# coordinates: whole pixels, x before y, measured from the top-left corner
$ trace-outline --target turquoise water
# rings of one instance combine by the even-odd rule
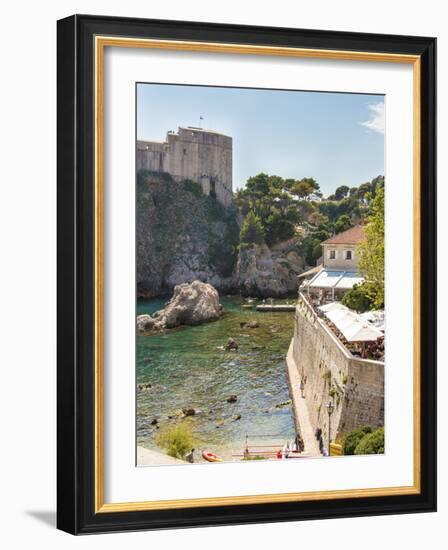
[[[228,455],[230,450],[243,449],[246,434],[254,445],[257,439],[285,441],[294,437],[294,422],[290,405],[275,407],[290,399],[286,371],[285,358],[293,332],[293,313],[262,313],[242,308],[242,300],[238,297],[221,297],[225,315],[221,320],[193,327],[182,327],[157,336],[137,335],[137,383],[150,383],[152,388],[137,393],[137,444],[156,449],[155,438],[158,428],[150,423],[156,418],[160,429],[179,421],[186,422],[191,426],[197,447]],[[156,299],[139,301],[136,314],[153,313],[164,306],[164,301]],[[236,351],[223,351],[218,348],[224,345],[229,337],[235,338],[240,348]],[[197,411],[194,416],[179,420],[179,410],[184,407],[193,407]],[[250,329],[240,328],[240,322],[256,319],[260,324],[260,328]],[[237,395],[236,403],[227,403],[229,395]]]

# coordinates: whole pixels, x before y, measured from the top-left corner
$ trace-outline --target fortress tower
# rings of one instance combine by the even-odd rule
[[[232,138],[211,130],[194,127],[179,127],[177,133],[167,132],[166,140],[162,142],[137,140],[137,170],[143,169],[152,171],[169,173],[174,180],[179,181],[189,179],[201,185],[204,194],[213,196],[226,207],[232,203]]]

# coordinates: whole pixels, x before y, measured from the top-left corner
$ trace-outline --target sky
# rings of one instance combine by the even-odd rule
[[[384,96],[376,95],[299,91],[289,91],[174,85],[150,84],[137,84],[137,139],[164,141],[167,130],[177,131],[178,126],[200,126],[233,137],[233,189],[243,188],[248,178],[261,172],[286,178],[300,179],[304,177],[312,177],[317,180],[324,195],[332,194],[339,185],[356,186],[384,174]]]

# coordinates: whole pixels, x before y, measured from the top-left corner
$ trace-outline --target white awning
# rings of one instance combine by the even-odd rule
[[[335,302],[320,308],[328,319],[334,324],[348,342],[363,342],[374,341],[383,336],[383,333],[360,315],[351,310],[339,303],[337,308]]]
[[[384,332],[385,322],[385,312],[382,310],[378,310],[374,311],[370,311],[360,314],[363,319],[368,321],[374,326],[378,329]]]
[[[333,288],[345,273],[344,271],[339,271],[327,270],[323,269],[309,282],[309,288]]]
[[[306,271],[299,274],[298,277],[299,278],[310,277],[308,276],[314,275],[319,272],[322,268],[321,264],[317,266],[313,267]]]
[[[365,279],[355,272],[346,272],[342,277],[337,283],[335,287],[337,289],[351,289],[356,284],[361,284]]]
[[[339,310],[347,310],[347,307],[345,306],[340,302],[332,302],[325,305],[319,307],[320,310],[325,313],[332,311]]]
[[[352,288],[356,284],[361,284],[364,280],[359,273],[353,271],[335,270],[323,269],[317,273],[310,282],[308,286],[310,288],[319,288],[341,290],[347,290]]]

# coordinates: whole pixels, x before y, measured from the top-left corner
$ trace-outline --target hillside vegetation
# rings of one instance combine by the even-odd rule
[[[318,183],[312,178],[304,178],[300,180],[284,179],[278,176],[261,173],[248,179],[246,186],[235,194],[235,202],[244,217],[240,238],[242,243],[265,243],[269,246],[294,237],[302,237],[301,249],[308,265],[315,265],[316,261],[321,255],[321,243],[330,237],[360,223],[365,223],[372,212],[376,195],[384,186],[384,176],[378,176],[371,181],[352,188],[342,185],[336,189],[335,193],[325,198],[323,197]]]
[[[142,171],[138,174],[137,193],[137,277],[138,295],[149,297],[169,292],[175,284],[199,279],[210,283],[220,290],[267,297],[291,294],[297,290],[297,276],[308,266],[314,266],[321,255],[321,243],[330,237],[360,223],[366,224],[367,243],[360,250],[360,268],[367,281],[363,287],[353,294],[352,299],[369,307],[380,307],[384,300],[384,176],[379,176],[356,187],[339,186],[333,195],[324,198],[314,178],[288,179],[262,173],[248,179],[245,187],[234,194],[234,206],[226,208],[213,198],[203,195],[200,185],[192,181],[176,182],[167,174]]]

